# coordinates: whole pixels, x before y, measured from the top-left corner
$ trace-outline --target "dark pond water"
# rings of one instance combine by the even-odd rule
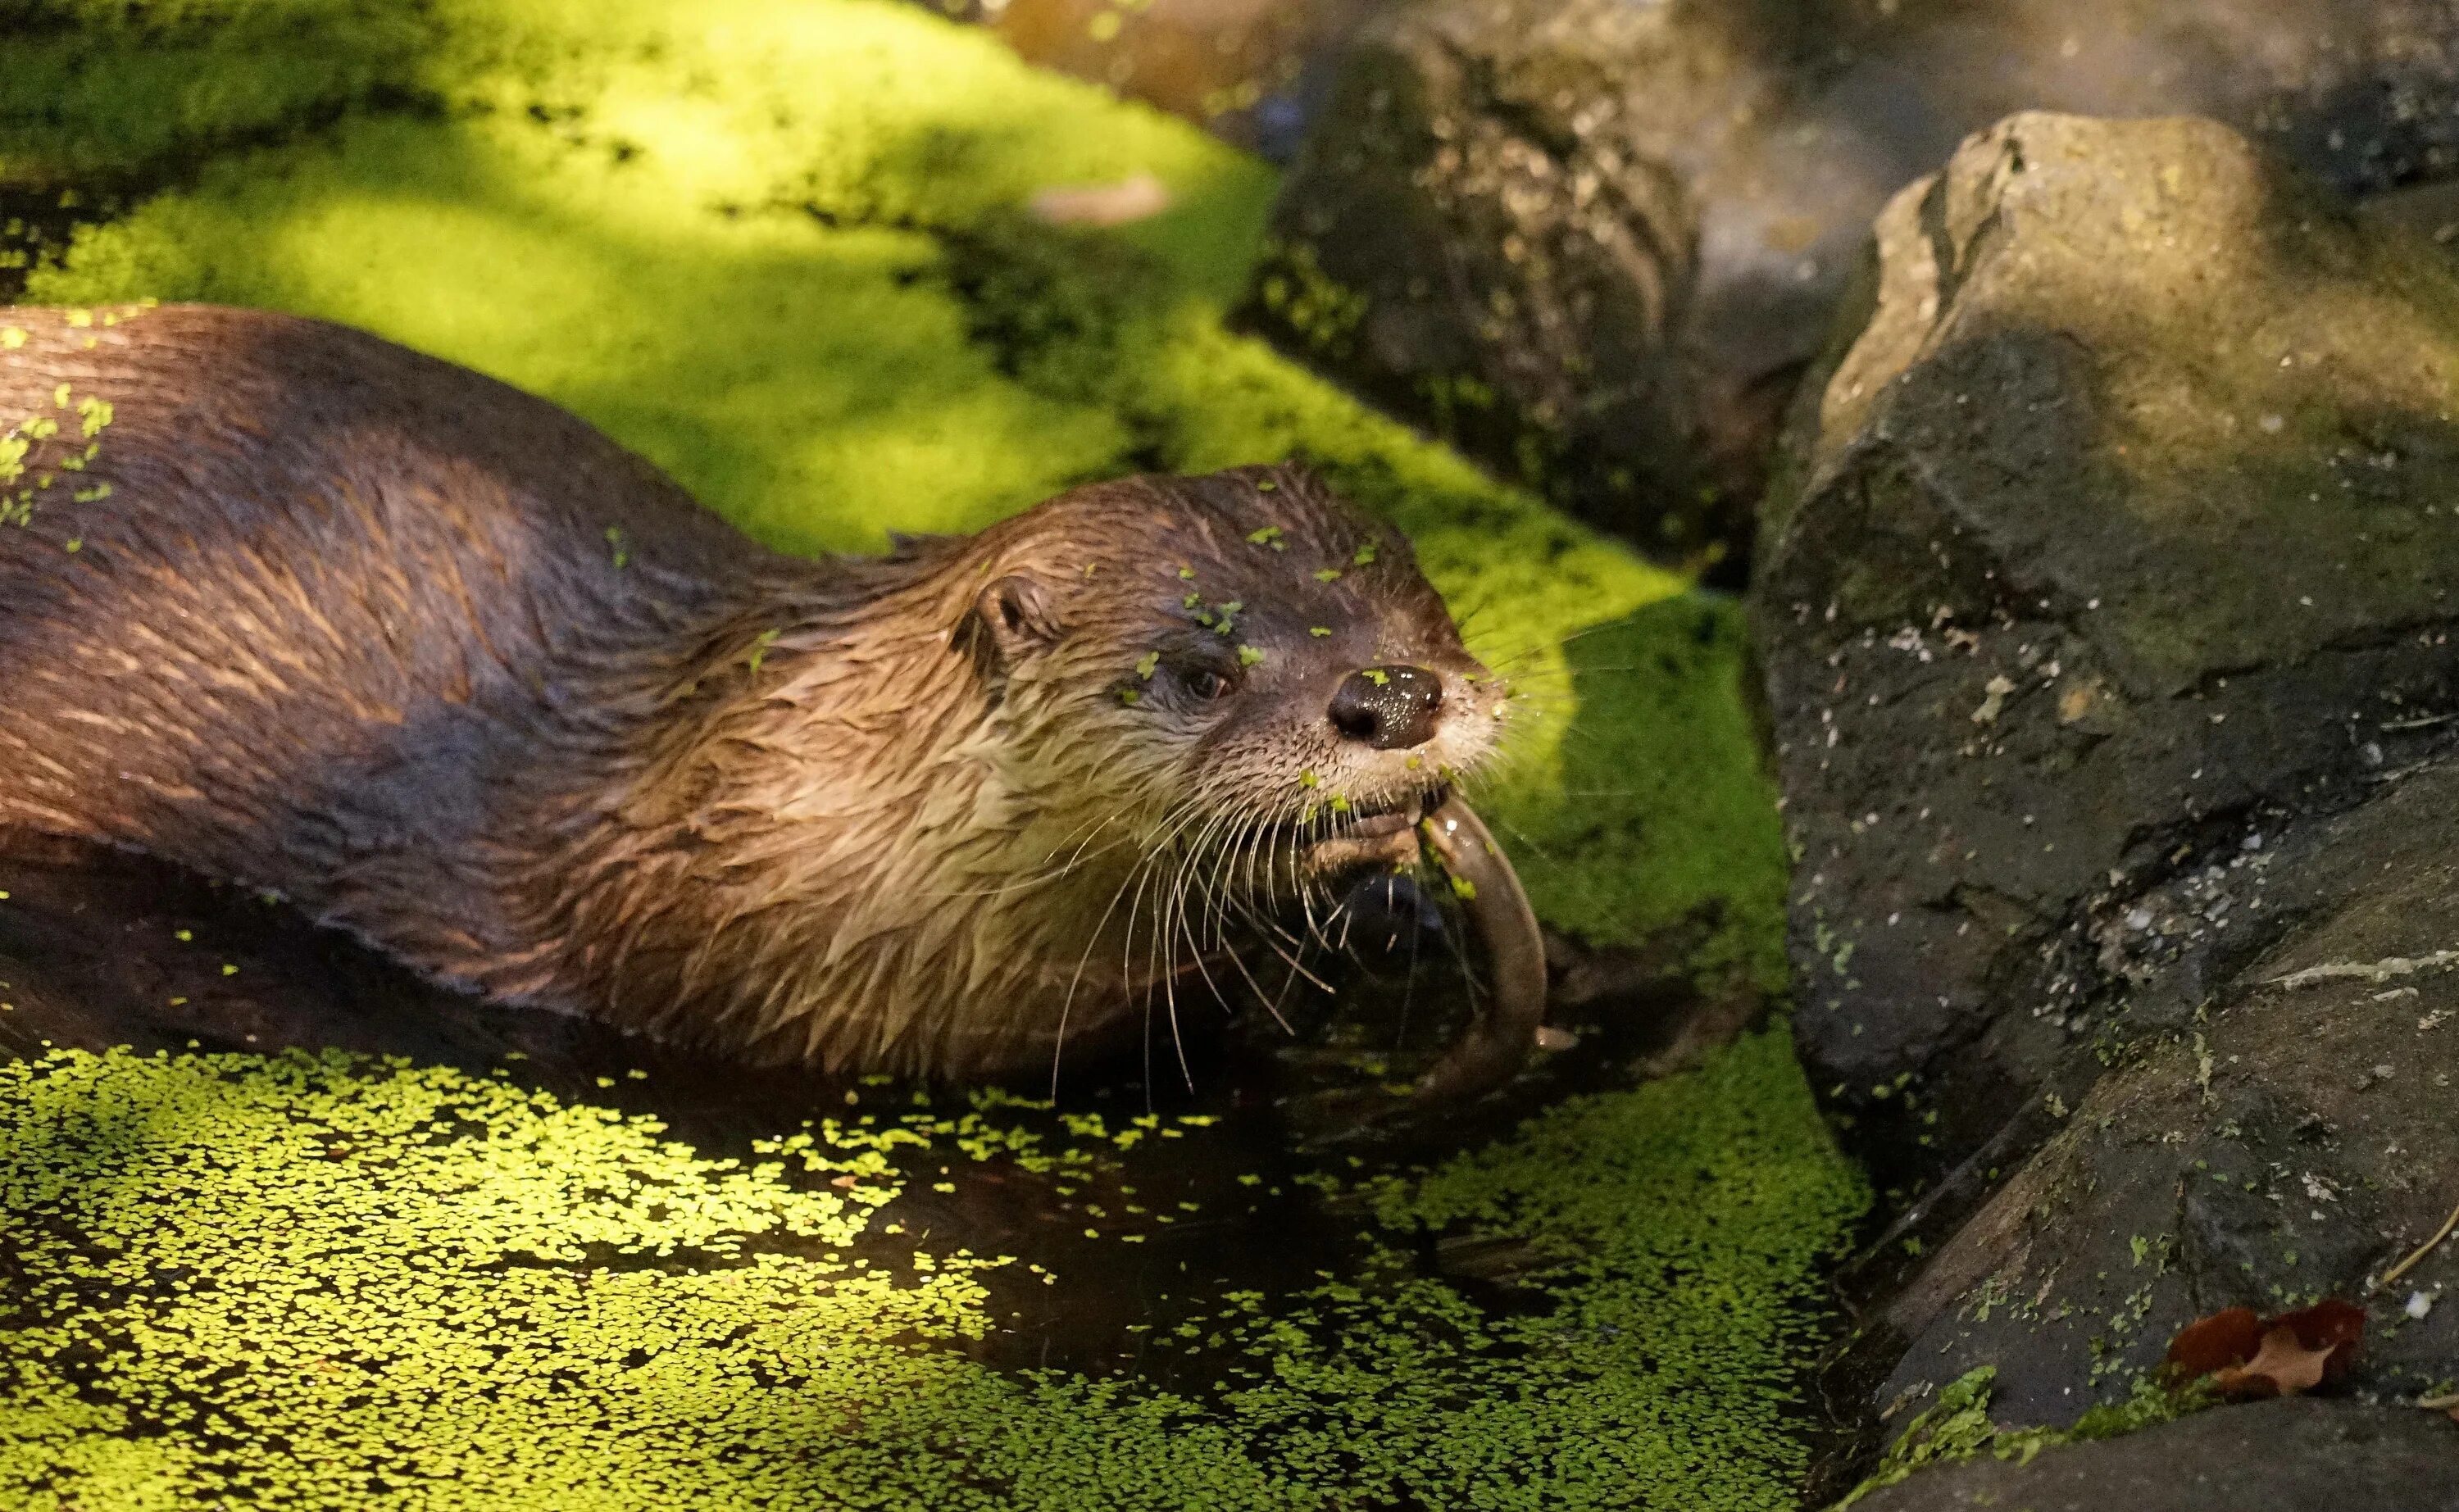
[[[1258,1012],[1230,1017],[1217,1001],[1187,1013],[1186,1074],[1163,1026],[1147,1053],[1069,1070],[1057,1082],[1012,1089],[1039,1105],[1000,1113],[1076,1150],[1054,1165],[926,1153],[907,1163],[903,1188],[853,1252],[893,1270],[907,1267],[917,1243],[1023,1261],[982,1273],[999,1326],[970,1347],[986,1363],[1134,1376],[1164,1388],[1204,1389],[1222,1364],[1200,1347],[1158,1343],[1185,1316],[1237,1290],[1285,1295],[1361,1262],[1360,1212],[1318,1192],[1317,1177],[1409,1168],[1498,1136],[1534,1109],[1569,1092],[1627,1082],[1631,1065],[1719,1017],[1677,976],[1638,973],[1568,1013],[1585,1051],[1541,1063],[1504,1095],[1433,1118],[1356,1115],[1367,1087],[1437,1051],[1468,1011],[1463,973],[1438,923],[1406,891],[1354,899],[1347,958],[1312,964],[1335,995],[1301,984],[1283,1000],[1289,1030]],[[0,845],[0,1057],[36,1057],[53,1048],[270,1053],[328,1048],[511,1076],[560,1099],[651,1116],[705,1156],[750,1159],[758,1143],[817,1119],[895,1121],[967,1104],[959,1090],[742,1068],[616,1033],[583,1019],[492,1005],[434,987],[282,905],[131,855],[20,836]],[[1423,1269],[1505,1305],[1514,1257],[1428,1235],[1419,1258]],[[1088,1114],[1115,1132],[1145,1124],[1151,1138],[1077,1140]],[[1200,1140],[1162,1132],[1188,1118],[1208,1121]],[[1067,1276],[1064,1288],[1040,1284],[1043,1270]]]

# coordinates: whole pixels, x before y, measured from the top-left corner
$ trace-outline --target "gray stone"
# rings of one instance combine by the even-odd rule
[[[1976,1366],[1996,1370],[1993,1417],[2056,1426],[2134,1389],[2182,1325],[2229,1306],[2274,1313],[2333,1295],[2368,1309],[2352,1387],[2381,1397],[2447,1391],[2459,1374],[2458,1242],[2396,1273],[2459,1204],[2459,264],[2415,230],[2354,216],[2215,122],[2025,116],[1975,138],[1886,207],[1856,319],[1798,401],[1753,596],[1797,873],[1792,906],[1797,1039],[1824,1092],[1900,1181],[1901,1218],[1848,1289],[1880,1299],[1862,1319],[1867,1401],[1897,1421]]]
[[[1792,914],[1799,1041],[1816,1079],[1855,1116],[1889,1118],[1940,1166],[1984,1147],[2062,1085],[2070,1102],[2099,1069],[2087,1056],[2127,981],[2103,950],[2151,889],[2238,860],[2287,817],[2340,809],[2450,743],[2459,692],[2447,635],[2459,611],[2459,275],[2429,241],[2359,222],[2222,126],[2196,120],[2105,122],[2026,114],[1966,142],[1943,172],[1903,190],[1877,221],[1878,261],[1836,354],[1804,388],[1767,514],[1754,603],[1797,868]],[[2216,937],[2247,926],[2242,911],[2188,924]],[[2224,970],[2199,956],[2177,972]]]
[[[2286,833],[2152,890],[2094,927],[2106,966],[2124,984],[2102,1041],[2120,1062],[2062,1116],[2057,1130],[1881,1313],[1908,1348],[1878,1400],[1912,1408],[1977,1364],[1997,1368],[1993,1413],[2010,1422],[2062,1424],[2094,1402],[2123,1397],[2187,1322],[2232,1306],[2277,1313],[2329,1295],[2367,1305],[2366,1336],[2350,1383],[2383,1396],[2446,1391],[2459,1371],[2459,1241],[2435,1248],[2389,1282],[2459,1204],[2459,1123],[2450,1118],[2459,1065],[2459,763],[2445,762],[2391,784],[2361,808],[2327,819],[2290,822]]]
[[[1860,1512],[2447,1512],[2459,1506],[2459,1429],[2441,1414],[2292,1399],[2209,1411],[2124,1438],[2049,1449],[2024,1462],[1985,1458],[1923,1473],[1854,1503]]]
[[[2459,159],[2459,18],[2442,0],[1424,0],[1393,7],[1364,32],[1284,188],[1251,312],[1274,339],[1434,430],[1446,432],[1663,556],[1742,555],[1775,417],[1846,290],[1871,218],[1894,191],[1943,159],[1960,138],[2014,110],[2041,107],[2122,116],[2195,112],[2230,121],[2345,192],[2368,192],[2446,176]]]

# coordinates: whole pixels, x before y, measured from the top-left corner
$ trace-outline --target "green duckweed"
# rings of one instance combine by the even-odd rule
[[[1791,1396],[1818,1324],[1816,1275],[1862,1204],[1860,1184],[1829,1144],[1779,1033],[1671,1082],[1563,1103],[1512,1136],[1425,1173],[1358,1168],[1310,1196],[1356,1219],[1367,1261],[1303,1292],[1189,1298],[1181,1323],[1224,1367],[1207,1391],[980,1364],[993,1284],[1020,1273],[1064,1296],[1070,1274],[907,1232],[898,1201],[980,1173],[1218,1139],[1205,1126],[1065,1126],[1066,1150],[988,1112],[908,1126],[783,1131],[750,1163],[700,1152],[643,1119],[457,1069],[342,1058],[61,1054],[0,1069],[0,1502],[39,1512],[213,1504],[431,1508],[1641,1506],[1701,1512],[1788,1506],[1804,1457]],[[1020,65],[991,39],[885,0],[39,0],[41,23],[0,39],[1,94],[44,109],[0,108],[0,190],[131,205],[31,273],[29,299],[81,307],[157,297],[268,305],[351,323],[550,396],[649,457],[746,530],[785,550],[879,550],[889,532],[970,531],[1073,483],[1155,466],[1191,472],[1300,454],[1403,531],[1516,699],[1508,760],[1477,792],[1549,923],[1608,943],[1710,918],[1700,969],[1780,985],[1781,841],[1739,696],[1740,646],[1732,611],[1381,418],[1225,324],[1259,245],[1272,174],[1181,124]],[[1145,173],[1169,185],[1167,212],[1103,234],[1040,225],[1024,208],[1038,189]],[[1428,1232],[1532,1247],[1517,1307],[1495,1311],[1419,1261]],[[1176,1212],[1093,1230],[1137,1243]]]
[[[1360,1270],[1287,1297],[1233,1292],[1187,1315],[1176,1333],[1235,1361],[1201,1398],[1114,1378],[991,1371],[963,1353],[993,1326],[982,1278],[1014,1261],[922,1248],[895,1267],[846,1253],[886,1234],[910,1171],[959,1160],[1085,1170],[1158,1119],[1035,1135],[980,1113],[797,1131],[750,1163],[703,1157],[649,1121],[453,1069],[343,1057],[69,1053],[1,1067],[0,1200],[11,1217],[0,1310],[0,1501],[32,1511],[193,1505],[244,1498],[283,1506],[709,1508],[761,1504],[914,1508],[1486,1506],[1784,1507],[1802,1456],[1788,1420],[1799,1357],[1812,1339],[1811,1275],[1858,1210],[1860,1189],[1822,1141],[1782,1040],[1758,1036],[1693,1077],[1556,1106],[1510,1141],[1418,1175],[1314,1179],[1327,1200],[1363,1208],[1374,1243]],[[1529,1245],[1528,1306],[1496,1316],[1412,1265],[1411,1237],[1428,1228]],[[1211,1137],[1192,1119],[1166,1128],[1181,1140]]]

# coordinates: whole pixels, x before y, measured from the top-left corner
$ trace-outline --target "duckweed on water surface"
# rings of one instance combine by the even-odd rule
[[[793,1158],[744,1167],[667,1143],[655,1124],[450,1069],[326,1057],[69,1055],[0,1068],[0,1096],[17,1116],[0,1137],[0,1196],[11,1217],[0,1328],[0,1502],[31,1509],[175,1507],[242,1494],[281,1506],[1305,1508],[1374,1505],[1784,1507],[1798,1457],[1783,1407],[1806,1331],[1809,1274],[1855,1211],[1859,1191],[1818,1136],[1784,1044],[1760,1036],[1693,1078],[1558,1106],[1513,1142],[1415,1179],[1384,1176],[1359,1190],[1383,1239],[1365,1272],[1292,1298],[1231,1293],[1181,1330],[1228,1337],[1242,1358],[1206,1400],[1053,1373],[1001,1376],[949,1348],[990,1328],[979,1258],[942,1252],[895,1269],[843,1257],[904,1180],[883,1157],[1007,1159],[1021,1141],[980,1137],[978,1121],[913,1120],[894,1135],[833,1125],[771,1146]],[[1428,1222],[1519,1238],[1558,1258],[1527,1309],[1497,1318],[1412,1270],[1403,1246]]]
[[[883,1203],[1040,1158],[984,1127],[784,1130],[751,1165],[674,1144],[653,1123],[459,1070],[337,1058],[59,1054],[0,1073],[0,1505],[95,1512],[249,1498],[282,1507],[833,1508],[1785,1507],[1802,1457],[1786,1403],[1815,1319],[1815,1275],[1862,1199],[1821,1130],[1779,1033],[1674,1082],[1564,1103],[1511,1139],[1424,1174],[1361,1169],[1322,1200],[1357,1212],[1367,1261],[1306,1293],[1181,1298],[1221,1377],[1198,1397],[1138,1378],[1003,1372],[970,1358],[1008,1266],[896,1228]],[[1482,653],[1527,691],[1509,768],[1479,794],[1549,921],[1603,941],[1633,940],[1695,914],[1717,921],[1701,965],[1776,982],[1783,855],[1741,707],[1733,615],[1368,411],[1225,326],[1273,190],[1269,171],[1178,124],[1019,65],[988,39],[890,3],[613,0],[184,0],[176,6],[36,0],[37,24],[0,39],[0,193],[131,204],[30,277],[29,298],[73,305],[150,297],[264,304],[352,323],[547,394],[642,452],[743,527],[786,549],[878,549],[887,530],[970,530],[1073,482],[1145,468],[1195,471],[1304,453],[1408,532]],[[1172,209],[1107,234],[1043,227],[1021,209],[1038,188],[1144,174],[1170,186]],[[1552,1263],[1499,1310],[1428,1272],[1426,1229],[1527,1246]]]

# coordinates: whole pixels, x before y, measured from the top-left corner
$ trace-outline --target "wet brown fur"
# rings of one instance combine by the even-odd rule
[[[761,1060],[973,1077],[1015,1070],[1133,1022],[1241,915],[1302,882],[1302,849],[1361,813],[1402,806],[1488,752],[1499,700],[1397,534],[1356,515],[1295,468],[1121,481],[1077,489],[974,536],[913,542],[887,558],[802,560],[762,550],[578,419],[497,383],[345,328],[265,313],[181,306],[140,311],[0,310],[0,823],[136,847],[284,896],[442,980]],[[1341,742],[1323,715],[1334,685],[1356,668],[1402,661],[1439,670],[1451,689],[1436,739],[1416,752]],[[1238,680],[1227,696],[1198,698],[1207,668]]]

